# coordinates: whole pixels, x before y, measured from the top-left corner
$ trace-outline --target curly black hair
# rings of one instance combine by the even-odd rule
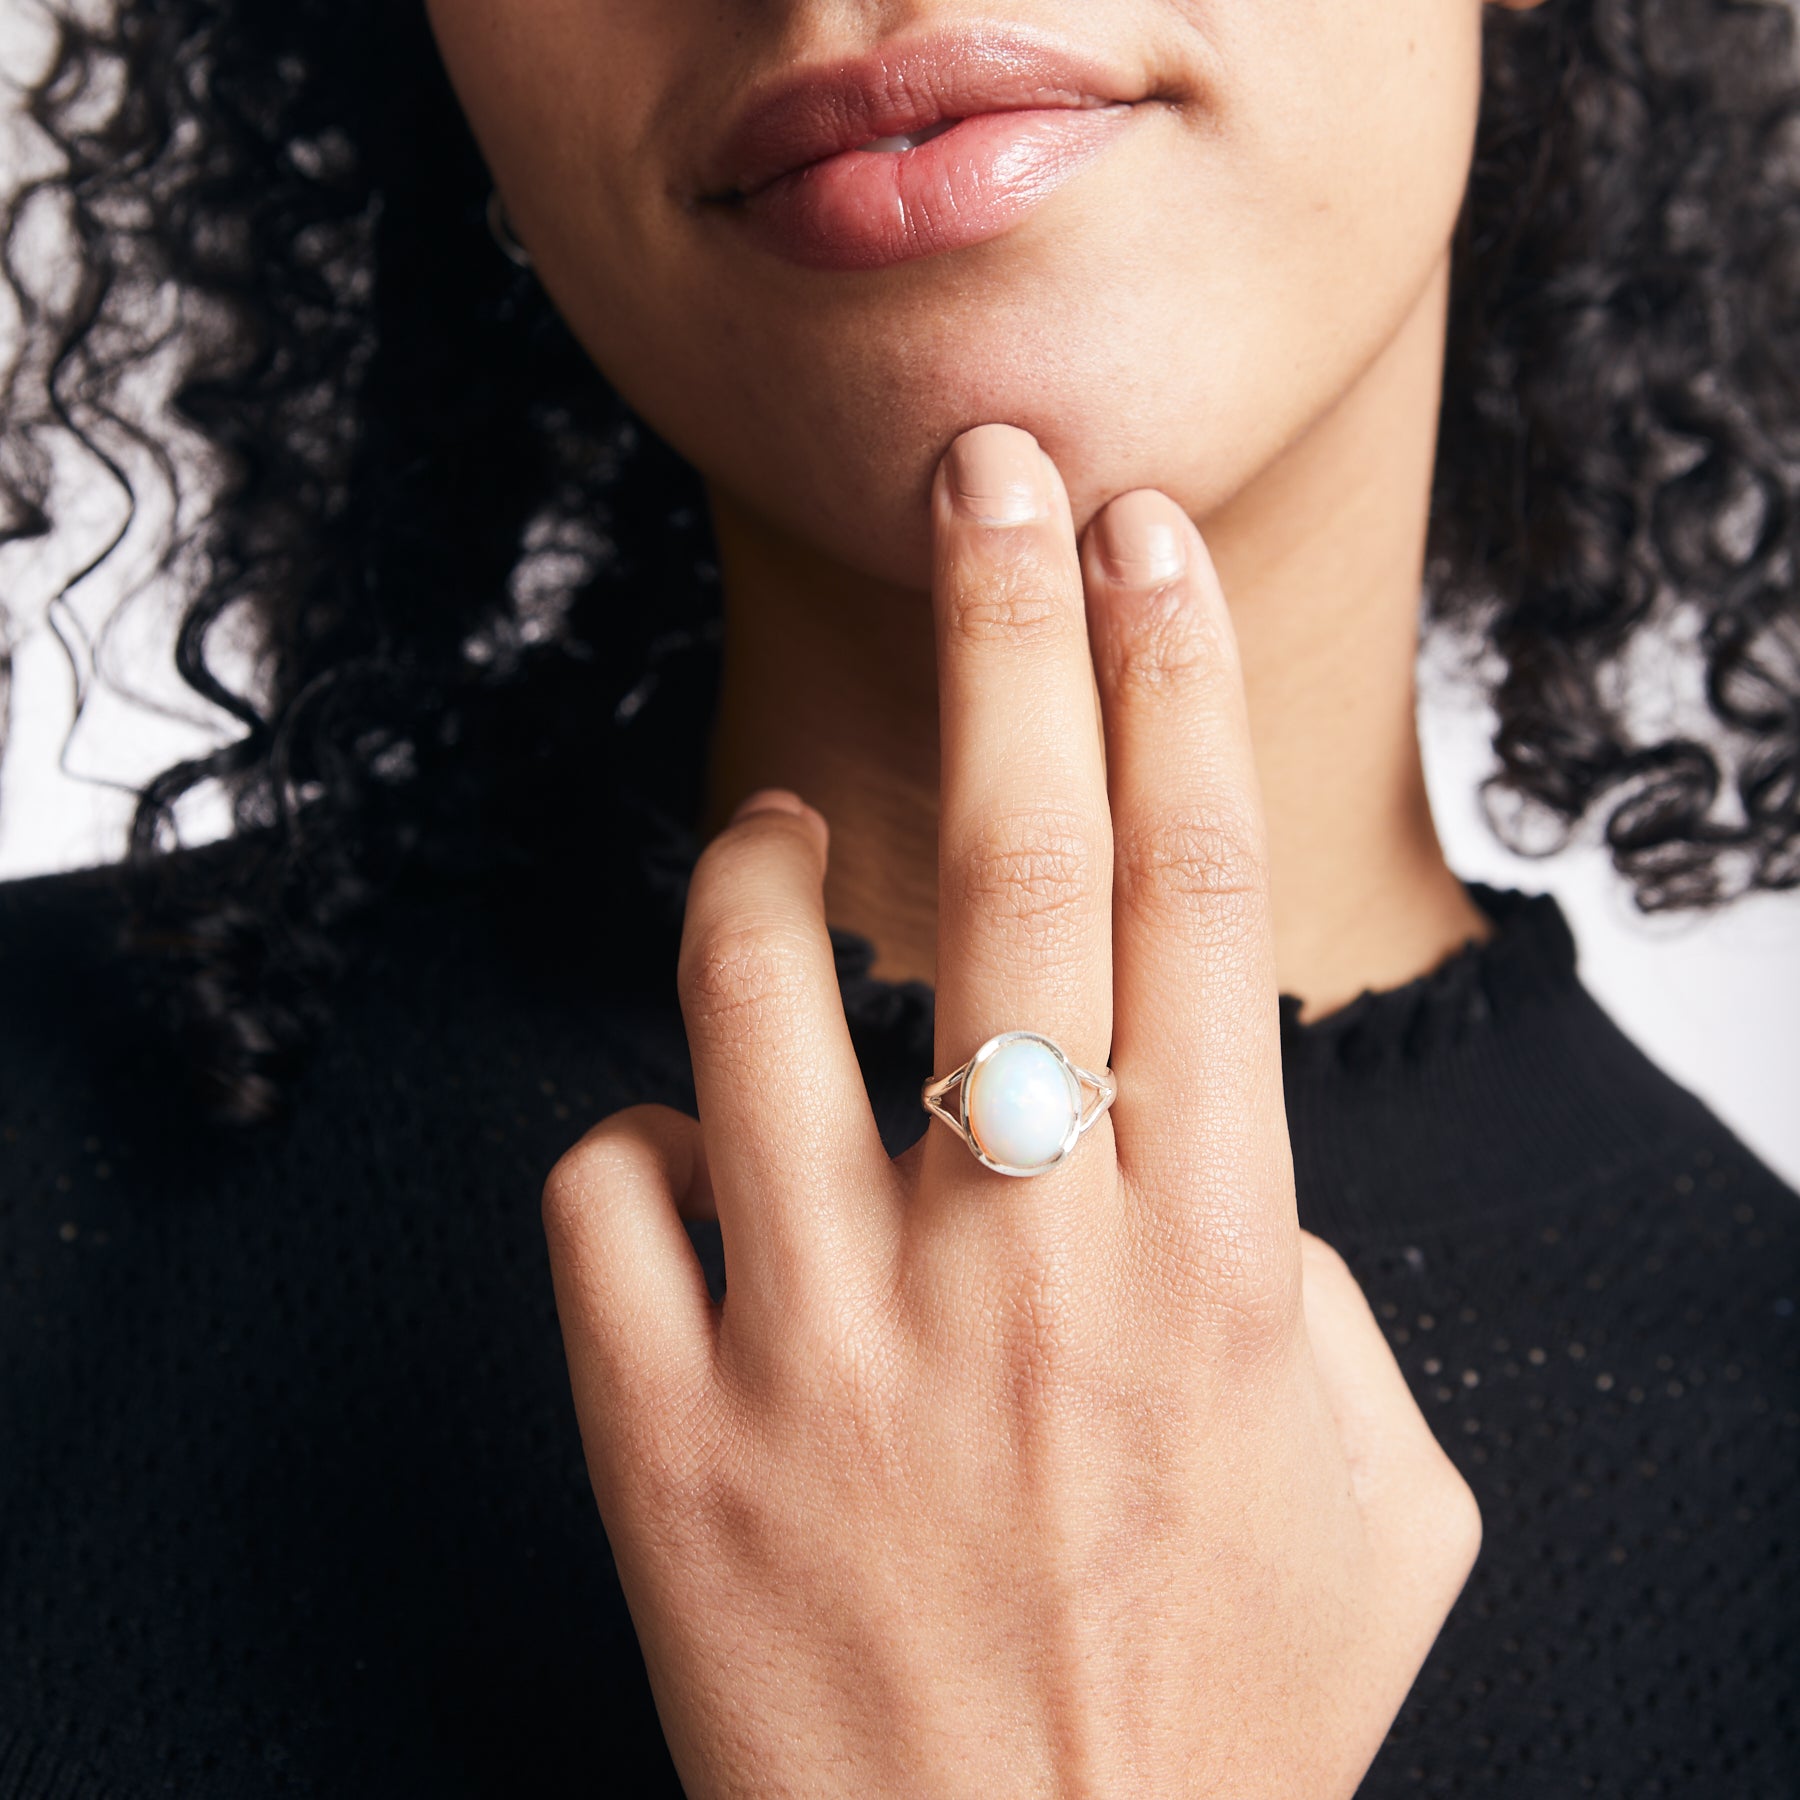
[[[25,107],[56,161],[9,196],[0,261],[23,322],[0,392],[0,544],[50,533],[55,456],[72,441],[130,492],[139,472],[211,495],[198,522],[171,534],[165,561],[186,597],[176,656],[183,679],[239,727],[225,747],[167,770],[142,791],[130,848],[157,941],[181,964],[195,1058],[220,1112],[252,1119],[277,1104],[284,1069],[316,1023],[347,919],[423,847],[528,860],[548,854],[578,797],[566,771],[596,767],[610,722],[660,645],[707,629],[716,614],[705,507],[695,476],[625,411],[526,273],[497,255],[484,219],[490,188],[415,0],[347,8],[327,0],[138,0],[104,23],[51,3],[54,50]],[[1745,891],[1800,885],[1800,520],[1800,69],[1786,0],[1549,0],[1530,12],[1488,8],[1478,146],[1459,227],[1427,573],[1433,618],[1481,643],[1498,723],[1489,812],[1512,843],[1544,849],[1594,820],[1646,909],[1711,905]],[[170,850],[182,800],[216,783],[229,793],[247,857],[224,883]],[[222,676],[208,644],[239,613],[254,621],[261,656],[249,691]],[[78,254],[47,283],[25,251],[46,216]]]

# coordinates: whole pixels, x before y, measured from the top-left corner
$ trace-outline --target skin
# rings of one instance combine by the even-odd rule
[[[1111,152],[993,243],[853,277],[788,267],[695,199],[697,167],[746,82],[975,15],[965,7],[731,0],[431,0],[445,59],[537,274],[599,365],[708,482],[725,573],[727,653],[707,821],[722,828],[695,873],[681,973],[701,1119],[641,1108],[601,1124],[551,1177],[544,1209],[584,1441],[677,1764],[691,1793],[1111,1792],[1349,1794],[1468,1570],[1479,1527],[1342,1266],[1296,1230],[1273,1019],[1277,984],[1318,1010],[1419,973],[1485,926],[1442,861],[1426,807],[1412,715],[1412,670],[1449,269],[1479,97],[1480,0],[1407,0],[1360,11],[1315,1],[1073,0],[985,11],[1125,58],[1148,96]],[[895,1165],[876,1141],[832,980],[825,918],[873,938],[883,973],[936,979],[939,1070],[1021,1021],[1120,1075],[1120,1102],[1061,1167],[1026,1183],[990,1175],[940,1126]],[[733,1277],[724,1308],[709,1303],[677,1216],[717,1212]],[[978,502],[1008,466],[1042,505],[1005,525]],[[776,1066],[805,1067],[806,1091],[771,1122],[760,1086]]]
[[[1062,483],[1027,433],[989,425],[955,441],[933,494],[943,767],[938,1060],[1024,1017],[1090,1067],[1110,1042],[1120,1096],[1062,1163],[1023,1182],[987,1172],[941,1127],[893,1163],[882,1150],[836,991],[823,897],[826,823],[785,789],[755,793],[701,856],[690,890],[679,974],[701,1117],[639,1106],[602,1121],[550,1176],[543,1218],[589,1467],[677,1768],[689,1795],[1139,1795],[1324,1800],[1353,1793],[1470,1568],[1480,1537],[1474,1500],[1430,1433],[1354,1281],[1329,1249],[1299,1232],[1281,1094],[1267,854],[1230,615],[1197,531],[1166,496],[1141,490],[1108,505],[1078,548]],[[731,1284],[714,1307],[678,1216],[718,1218]],[[769,1070],[806,1070],[778,1121],[766,1105]],[[994,524],[997,495],[1037,501]],[[1105,744],[1084,728],[1099,691]]]
[[[834,823],[831,916],[874,939],[888,975],[934,974],[936,749],[924,499],[936,461],[959,429],[998,418],[1034,431],[1065,475],[1078,524],[1115,493],[1156,485],[1200,522],[1235,611],[1270,822],[1281,983],[1319,1009],[1418,972],[1484,926],[1445,871],[1430,826],[1412,733],[1412,651],[1439,386],[1448,249],[1472,142],[1479,83],[1479,0],[1411,0],[1364,11],[1299,0],[1272,7],[1150,0],[996,5],[972,16],[1045,28],[1132,60],[1155,103],[1105,158],[1012,234],[965,252],[852,279],[787,268],[691,201],[695,165],[749,79],[973,14],[965,7],[547,0],[435,0],[430,9],[453,77],[537,273],[603,370],[708,480],[727,574],[729,652],[709,823],[756,785],[784,784],[808,795]]]

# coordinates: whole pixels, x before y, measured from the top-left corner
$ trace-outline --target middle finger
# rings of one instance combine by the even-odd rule
[[[941,770],[935,1067],[953,1069],[1002,1029],[1025,1029],[1051,1036],[1079,1066],[1102,1067],[1111,1038],[1111,836],[1097,695],[1088,643],[1081,569],[1068,499],[1057,471],[1029,433],[992,424],[966,433],[950,447],[933,489]]]

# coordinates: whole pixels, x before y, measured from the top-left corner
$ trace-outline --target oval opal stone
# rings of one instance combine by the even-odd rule
[[[1081,1098],[1078,1084],[1051,1051],[1031,1039],[1017,1039],[1001,1046],[973,1072],[968,1098],[968,1118],[973,1135],[989,1159],[1017,1168],[1034,1169],[1052,1162],[1080,1110]]]

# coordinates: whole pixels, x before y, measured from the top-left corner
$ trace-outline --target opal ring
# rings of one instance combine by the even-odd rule
[[[1054,1041],[1038,1033],[1014,1029],[989,1038],[968,1061],[949,1074],[928,1080],[920,1090],[924,1109],[956,1131],[980,1163],[1001,1174],[1020,1177],[1038,1174],[1060,1162],[1116,1098],[1117,1081],[1110,1067],[1096,1074],[1075,1065]]]

